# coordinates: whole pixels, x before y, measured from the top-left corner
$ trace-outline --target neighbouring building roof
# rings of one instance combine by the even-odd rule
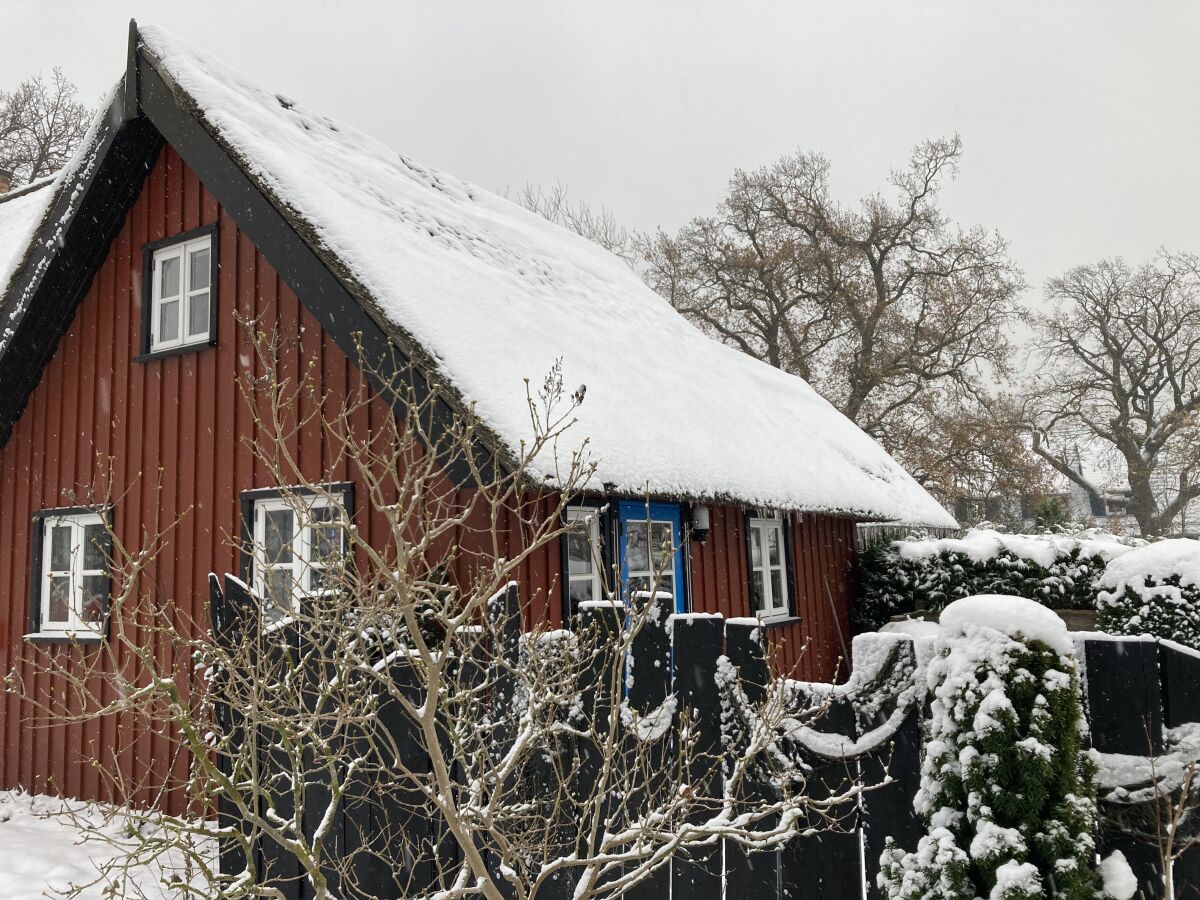
[[[468,182],[410,160],[369,136],[251,82],[208,54],[192,49],[157,28],[143,28],[139,51],[167,84],[178,106],[190,112],[348,288],[398,344],[419,347],[426,363],[459,394],[502,445],[513,450],[532,437],[525,382],[534,390],[559,366],[565,391],[587,388],[569,437],[577,446],[585,439],[598,467],[594,487],[624,493],[733,500],[783,508],[844,512],[862,517],[953,527],[954,520],[896,461],[801,379],[775,369],[702,335],[618,259],[592,243]],[[540,473],[553,482],[553,460],[544,459]]]
[[[0,286],[7,285],[13,272],[22,262],[33,238],[54,196],[55,191],[47,189],[54,183],[54,178],[47,178],[5,194],[0,195]]]

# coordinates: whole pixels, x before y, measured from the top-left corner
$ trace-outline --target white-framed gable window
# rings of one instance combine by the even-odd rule
[[[748,520],[752,605],[755,614],[765,620],[783,618],[790,615],[790,599],[787,573],[784,523],[780,517],[758,516]]]
[[[35,574],[36,579],[34,621],[36,635],[99,636],[105,627],[109,603],[111,542],[108,530],[100,514],[89,510],[52,510],[37,514],[35,537],[38,541],[38,570]]]
[[[209,229],[203,235],[183,238],[150,251],[150,285],[147,352],[154,353],[213,343],[214,273],[213,236]]]
[[[296,609],[301,600],[336,588],[347,552],[347,531],[350,511],[341,492],[309,494],[270,492],[252,492],[251,503],[253,553],[251,582],[256,593],[280,609]]]
[[[568,528],[563,537],[566,587],[568,604],[571,609],[578,609],[580,603],[587,601],[598,601],[604,597],[601,567],[600,509],[594,507],[572,506],[564,511]]]

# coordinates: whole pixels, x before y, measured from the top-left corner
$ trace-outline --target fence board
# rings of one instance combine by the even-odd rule
[[[765,700],[771,676],[762,641],[762,628],[756,620],[730,620],[725,625],[726,654],[737,672],[749,706],[754,709]],[[778,851],[750,853],[734,842],[726,842],[724,850],[726,897],[777,897],[780,884]],[[755,780],[751,777],[745,791],[746,802],[750,804],[773,799],[776,793],[765,780]],[[740,746],[730,746],[727,750],[731,762],[739,756]],[[778,823],[778,816],[763,822],[763,827],[772,827]]]
[[[674,656],[675,690],[678,701],[675,714],[675,734],[680,735],[680,724],[688,721],[694,740],[687,784],[693,785],[697,796],[720,796],[721,699],[715,675],[718,657],[723,653],[724,621],[720,616],[692,615],[672,618],[672,637]],[[708,848],[698,847],[675,859],[671,865],[672,896],[697,900],[720,900],[722,889],[722,851],[718,841]],[[716,808],[699,807],[689,818],[692,822],[703,822],[719,812]]]

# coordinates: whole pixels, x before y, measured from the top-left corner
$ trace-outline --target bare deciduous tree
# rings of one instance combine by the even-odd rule
[[[1044,496],[1052,488],[1048,465],[1031,450],[1019,403],[1011,398],[1003,397],[966,398],[951,408],[935,409],[927,413],[915,408],[902,425],[910,430],[900,440],[910,472],[941,502],[955,512],[964,528],[985,519],[1016,528],[1022,526],[1021,499]]]
[[[1105,486],[1093,483],[1079,463],[1078,447],[1117,458],[1132,491],[1128,509],[1145,535],[1162,535],[1191,500],[1200,496],[1194,473],[1200,458],[1200,447],[1194,439],[1200,405],[1200,261],[1191,255],[1163,253],[1154,261],[1133,269],[1120,260],[1108,260],[1074,269],[1048,283],[1047,296],[1055,304],[1052,312],[1037,319],[1037,348],[1041,355],[1027,414],[1033,429],[1033,447],[1054,469],[1098,499]],[[1161,484],[1165,476],[1172,482],[1165,496]]]
[[[738,751],[721,755],[698,744],[685,708],[672,695],[653,708],[637,708],[630,685],[629,650],[662,606],[648,601],[627,609],[609,583],[605,602],[609,626],[559,630],[532,620],[515,648],[509,639],[521,627],[495,605],[526,560],[563,537],[565,507],[594,469],[583,451],[562,460],[555,489],[539,489],[529,475],[534,458],[555,451],[581,397],[566,395],[554,372],[529,403],[533,438],[503,472],[487,473],[475,464],[473,421],[456,415],[441,435],[430,431],[431,405],[417,400],[399,376],[386,385],[408,412],[364,429],[367,388],[337,404],[302,375],[299,386],[278,379],[277,344],[259,333],[260,377],[244,379],[245,398],[265,435],[251,446],[283,493],[285,507],[312,530],[311,545],[339,549],[290,577],[314,589],[297,593],[294,580],[258,577],[259,599],[252,597],[213,625],[183,621],[171,600],[146,590],[146,574],[173,525],[146,534],[143,547],[122,547],[114,531],[111,631],[85,672],[53,652],[40,657],[49,695],[17,686],[67,720],[122,714],[166,737],[190,765],[175,789],[186,793],[188,811],[174,816],[163,805],[120,811],[131,820],[101,878],[136,896],[138,872],[159,866],[175,896],[205,898],[279,897],[257,860],[303,882],[314,899],[367,896],[530,900],[552,890],[579,899],[619,895],[682,853],[706,852],[726,841],[753,851],[773,850],[799,834],[832,827],[855,805],[856,785],[807,796],[807,767],[778,746],[820,710],[798,708],[782,686],[749,705],[742,696]],[[357,519],[375,522],[372,536],[354,527],[340,494],[308,475],[295,455],[296,435],[313,419],[364,490]],[[268,531],[246,548],[268,572],[281,551]],[[119,798],[130,799],[133,790],[105,759],[95,761]],[[472,488],[457,487],[444,474],[452,461],[472,469]],[[335,826],[343,812],[372,824],[355,838]],[[217,841],[242,864],[222,874],[212,856]],[[181,667],[189,659],[205,677],[190,686]],[[671,571],[673,547],[655,553],[661,573]],[[92,839],[112,841],[111,831],[83,822]]]
[[[799,153],[752,172],[737,171],[715,215],[696,219],[673,236],[661,232],[642,243],[648,282],[702,329],[745,352],[804,377],[845,414],[903,459],[912,430],[909,426],[914,411],[955,407],[959,398],[981,396],[988,376],[1005,376],[1010,364],[1009,326],[1023,316],[1015,298],[1023,283],[1002,239],[979,228],[964,230],[950,222],[937,206],[943,180],[954,171],[962,153],[959,139],[927,141],[916,148],[907,167],[892,173],[893,202],[874,194],[855,208],[844,206],[829,196],[829,163],[820,155]]]
[[[592,241],[612,253],[632,267],[636,265],[638,258],[634,237],[628,229],[618,223],[614,215],[605,206],[595,211],[586,201],[570,199],[567,186],[559,182],[549,190],[526,184],[516,199],[520,205],[550,221]]]
[[[12,92],[0,91],[0,168],[14,173],[13,186],[52,174],[64,166],[83,139],[95,112],[77,100],[77,87],[56,66],[49,82],[40,74],[25,80]]]

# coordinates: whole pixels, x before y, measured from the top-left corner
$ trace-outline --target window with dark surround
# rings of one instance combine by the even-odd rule
[[[751,611],[765,623],[787,621],[795,616],[792,563],[790,549],[789,516],[776,514],[766,510],[759,510],[746,516],[746,529]]]
[[[28,641],[96,641],[102,639],[107,630],[111,581],[110,574],[112,550],[110,510],[76,507],[38,511],[33,516]]]
[[[353,485],[348,482],[318,486],[314,489],[291,488],[251,490],[241,493],[243,550],[242,559],[242,578],[280,614],[296,609],[304,599],[336,588],[349,552],[348,530],[353,520]]]
[[[142,333],[140,361],[195,351],[217,345],[218,278],[217,229],[213,224],[146,245],[143,249]]]

